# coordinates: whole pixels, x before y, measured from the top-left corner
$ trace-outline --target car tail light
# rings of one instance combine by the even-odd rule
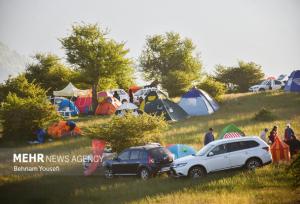
[[[267,150],[265,151],[269,152],[269,147],[263,147],[262,149]]]
[[[154,163],[154,159],[150,156],[148,156],[148,164],[153,164]]]

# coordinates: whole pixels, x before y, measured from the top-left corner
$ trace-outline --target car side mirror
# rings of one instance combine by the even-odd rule
[[[207,156],[212,157],[210,156],[214,156],[214,153],[213,152],[209,152]]]

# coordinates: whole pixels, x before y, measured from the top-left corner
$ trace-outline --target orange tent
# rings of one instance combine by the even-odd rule
[[[290,155],[289,146],[280,140],[279,137],[276,137],[274,142],[271,146],[271,150],[273,161],[274,163],[278,163],[280,161],[290,161]]]
[[[141,87],[135,85],[133,86],[132,86],[128,89],[133,91],[131,92],[134,93],[141,89]]]
[[[54,138],[60,138],[64,136],[70,136],[71,134],[71,132],[68,125],[67,126],[66,121],[60,121],[58,122],[53,124],[49,127],[47,132],[48,132],[49,135]],[[81,133],[81,132],[80,128],[76,127],[75,128],[73,131],[73,135],[80,135]]]
[[[113,97],[106,97],[103,101],[99,103],[95,112],[96,115],[110,115],[115,113],[117,108],[122,104],[115,98]]]

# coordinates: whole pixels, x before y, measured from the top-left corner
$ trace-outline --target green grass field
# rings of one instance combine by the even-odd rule
[[[135,178],[115,178],[111,180],[106,180],[99,174],[88,177],[81,176],[83,169],[80,163],[64,165],[65,170],[73,173],[76,175],[62,176],[53,175],[45,176],[37,174],[29,176],[23,175],[5,175],[0,177],[0,195],[1,203],[300,203],[300,190],[292,187],[294,178],[286,171],[287,165],[270,165],[259,169],[254,172],[248,172],[241,170],[226,171],[212,174],[200,180],[192,180],[184,178],[176,179],[169,178],[163,175],[145,182]],[[239,127],[248,135],[258,135],[265,127],[270,128],[274,125],[279,125],[279,134],[282,135],[287,122],[291,123],[296,134],[300,135],[300,95],[280,92],[268,92],[257,94],[238,94],[226,95],[220,110],[213,115],[201,117],[194,117],[187,120],[169,124],[170,128],[164,132],[162,140],[165,144],[176,143],[190,144],[199,150],[203,145],[203,136],[209,127],[214,127],[216,134],[228,124],[233,123]],[[35,146],[24,146],[2,151],[0,157],[0,173],[8,168],[7,161],[14,150],[58,154],[64,153],[81,154],[90,154],[90,142],[88,138],[81,137],[62,140]],[[271,122],[259,122],[252,119],[257,111],[263,107],[268,108],[277,116],[276,120]],[[78,126],[85,130],[95,125],[108,121],[110,117],[87,117],[78,119]]]

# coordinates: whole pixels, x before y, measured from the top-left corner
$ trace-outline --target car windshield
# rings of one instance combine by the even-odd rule
[[[205,146],[201,149],[199,149],[201,150],[197,152],[196,155],[201,156],[202,156],[207,153],[207,151],[213,147],[215,145],[209,144],[208,144]]]

